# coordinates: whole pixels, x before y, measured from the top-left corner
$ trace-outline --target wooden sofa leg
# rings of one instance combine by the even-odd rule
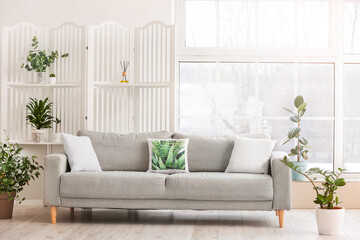
[[[70,209],[70,213],[74,213],[74,207],[71,207]]]
[[[56,223],[57,211],[57,207],[52,206],[50,207],[51,215],[51,223],[54,224]]]
[[[283,228],[284,226],[284,218],[285,210],[278,210],[277,213],[278,211],[279,223],[280,228]]]
[[[278,210],[276,210],[276,216],[279,216]]]

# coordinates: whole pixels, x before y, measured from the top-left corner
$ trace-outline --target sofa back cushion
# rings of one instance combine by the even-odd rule
[[[202,135],[188,134],[174,133],[173,138],[178,139],[189,138],[188,151],[188,156],[189,172],[224,172],[229,162],[232,152],[234,145],[234,136],[229,136],[215,137]],[[270,135],[263,133],[250,133],[248,134],[240,134],[236,136],[252,138],[263,139],[270,139]]]
[[[147,139],[152,138],[171,139],[173,134],[170,132],[164,131],[149,133],[133,133],[127,134],[107,133],[87,131],[79,131],[78,136],[86,136],[90,137],[94,149],[96,153],[103,171],[144,171],[148,170],[148,166],[149,152]]]

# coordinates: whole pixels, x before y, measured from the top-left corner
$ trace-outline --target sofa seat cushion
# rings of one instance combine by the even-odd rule
[[[139,172],[111,171],[104,171],[102,172],[69,172],[61,175],[60,192],[61,197],[72,198],[119,199],[160,199],[165,197],[165,184],[166,174]]]
[[[183,173],[170,175],[166,177],[166,199],[173,199],[196,200],[223,200],[232,201],[236,200],[243,201],[264,201],[273,199],[273,184],[271,175],[259,174],[235,173],[211,172],[195,172],[193,173]]]

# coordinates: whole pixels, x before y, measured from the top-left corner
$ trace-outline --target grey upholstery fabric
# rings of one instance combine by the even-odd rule
[[[274,151],[272,154],[270,162],[271,162],[271,174],[273,179],[274,185],[273,210],[289,210],[291,207],[291,186],[292,188],[291,181],[291,169],[283,164],[280,160],[286,155],[286,152]]]
[[[189,138],[188,152],[188,156],[189,172],[224,172],[229,162],[232,152],[234,145],[234,137],[230,136],[218,137],[214,137],[199,135],[188,134],[174,133],[173,138],[176,139],[180,139]],[[252,134],[243,134],[237,135],[243,137],[265,139],[270,139],[269,134],[257,133]]]
[[[66,173],[61,176],[61,182],[60,191],[61,197],[76,198],[89,198],[100,199],[104,198],[111,199],[145,199],[149,198],[156,199],[164,198],[165,194],[165,180],[167,176],[166,174],[140,172],[118,171],[106,171],[102,172],[72,172]]]
[[[149,154],[147,138],[160,138],[165,139],[172,138],[172,132],[163,131],[151,133],[136,133],[126,134],[106,133],[86,131],[79,131],[78,136],[89,136],[95,151],[98,157],[101,168],[104,171],[113,171],[117,170],[122,171],[146,171],[148,168]]]
[[[60,176],[66,172],[67,168],[67,158],[65,154],[52,154],[46,156],[44,162],[44,179],[45,177],[44,185],[44,195],[43,193],[44,198],[43,200],[44,206],[60,206]]]
[[[145,199],[140,200],[138,199],[89,199],[67,198],[62,198],[61,201],[63,207],[72,207],[95,208],[112,208],[135,209],[160,209],[183,210],[189,209],[192,210],[261,210],[272,210],[272,201],[202,201],[180,200]]]
[[[171,199],[203,200],[248,201],[264,201],[273,199],[273,189],[271,176],[263,174],[228,173],[212,172],[193,172],[195,173],[173,174],[166,178],[166,198]]]

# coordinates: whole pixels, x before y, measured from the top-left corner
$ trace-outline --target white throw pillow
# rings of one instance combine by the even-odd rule
[[[269,161],[271,154],[276,142],[275,140],[261,139],[254,139],[239,137],[235,138],[234,146],[230,160],[225,172],[232,173],[268,173]]]
[[[163,173],[169,173],[167,174],[176,173],[189,173],[188,166],[187,151],[189,139],[154,139],[148,138],[149,152],[149,167],[148,172]]]
[[[69,164],[71,168],[71,172],[86,171],[102,171],[96,154],[93,148],[90,138],[86,136],[74,136],[69,134],[65,134],[61,133],[62,138],[65,152],[68,158]]]

